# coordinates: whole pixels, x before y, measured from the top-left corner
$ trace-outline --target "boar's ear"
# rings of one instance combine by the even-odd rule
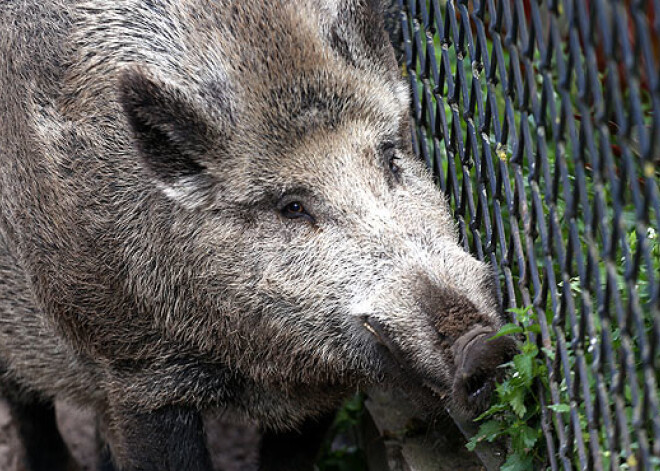
[[[212,202],[214,179],[204,163],[214,143],[212,121],[197,102],[172,85],[158,82],[141,70],[131,69],[123,73],[119,81],[119,97],[136,142],[144,166],[156,179],[156,183],[168,197],[191,209],[206,206]]]
[[[385,30],[384,17],[385,9],[392,8],[393,0],[338,0],[336,21],[330,28],[330,42],[333,49],[349,63],[359,68],[373,70],[374,66],[390,71],[397,71],[397,65],[389,38]]]

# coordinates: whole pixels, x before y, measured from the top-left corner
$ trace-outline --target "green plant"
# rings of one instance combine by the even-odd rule
[[[356,432],[360,426],[365,412],[364,403],[364,394],[359,393],[347,400],[338,411],[321,450],[321,455],[314,468],[318,471],[362,471],[367,469],[366,460]]]
[[[515,356],[512,361],[502,366],[507,369],[506,379],[497,385],[491,407],[475,420],[482,421],[478,432],[466,445],[471,452],[482,441],[492,442],[497,439],[509,440],[511,451],[502,467],[502,471],[519,471],[532,469],[545,461],[545,446],[541,436],[541,416],[540,403],[537,396],[537,382],[544,383],[547,391],[547,367],[534,340],[539,331],[532,307],[509,310],[516,316],[520,324],[505,324],[493,338],[505,335],[521,334],[524,339],[520,347],[520,353]],[[568,412],[568,404],[557,404],[548,407],[556,412]]]

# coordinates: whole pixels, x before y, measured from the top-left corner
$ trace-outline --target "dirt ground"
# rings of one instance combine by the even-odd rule
[[[237,423],[224,416],[206,416],[205,421],[208,443],[216,471],[256,471],[257,448],[260,436],[258,431],[253,425]],[[95,471],[95,430],[93,414],[89,411],[78,409],[68,404],[58,403],[56,407],[60,429],[72,453],[81,465],[83,471]],[[0,471],[23,471],[21,450],[17,437],[17,431],[9,413],[8,404],[0,398]]]

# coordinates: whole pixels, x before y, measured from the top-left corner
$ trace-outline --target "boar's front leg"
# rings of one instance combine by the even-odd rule
[[[77,465],[71,456],[58,431],[55,416],[55,410],[52,402],[38,402],[26,403],[10,401],[12,414],[17,422],[20,435],[26,454],[25,459],[28,471],[74,471],[79,469]]]
[[[5,397],[9,403],[12,417],[16,422],[20,438],[25,450],[25,466],[28,471],[74,471],[79,469],[60,435],[57,425],[54,405],[52,401],[39,398],[31,393],[19,393],[7,388]]]
[[[212,471],[212,465],[205,441],[202,417],[198,410],[177,406],[168,406],[152,411],[145,411],[123,406],[115,409],[104,417],[107,441],[117,468],[121,471]]]

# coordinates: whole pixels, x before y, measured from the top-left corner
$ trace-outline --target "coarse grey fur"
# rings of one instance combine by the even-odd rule
[[[67,398],[96,408],[116,465],[122,469],[172,469],[190,462],[190,469],[208,469],[202,446],[181,457],[158,458],[162,446],[146,435],[167,428],[177,446],[198,441],[198,411],[212,407],[234,408],[270,429],[287,430],[331,410],[352,391],[372,385],[396,386],[405,381],[414,398],[474,414],[485,401],[467,382],[473,376],[486,383],[514,348],[509,338],[488,344],[483,339],[502,323],[491,271],[460,248],[449,210],[422,164],[412,157],[409,142],[407,90],[401,79],[374,0],[269,0],[244,2],[195,0],[19,0],[0,3],[0,369],[16,403]]]

